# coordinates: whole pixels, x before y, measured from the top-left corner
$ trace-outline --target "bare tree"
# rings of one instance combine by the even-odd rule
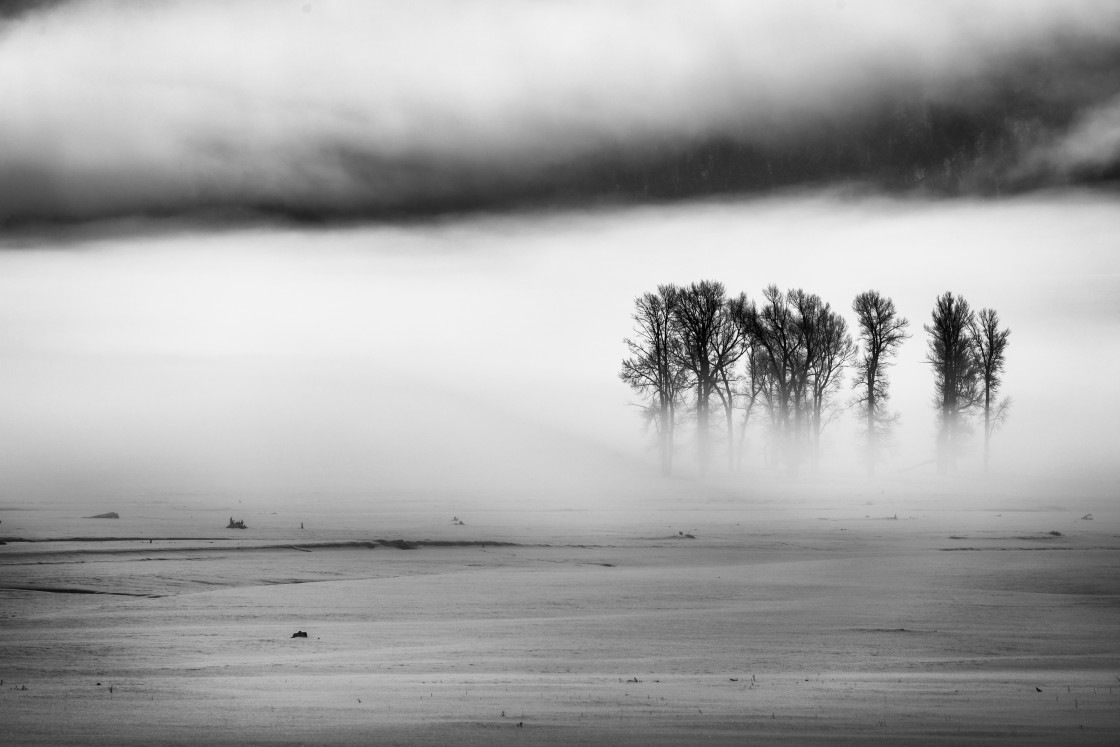
[[[656,426],[662,474],[667,476],[671,475],[676,419],[676,408],[680,394],[687,385],[686,371],[680,364],[676,349],[678,345],[675,336],[674,309],[681,290],[672,285],[661,285],[656,294],[646,293],[635,299],[635,309],[633,315],[635,337],[624,341],[631,355],[623,361],[619,377],[636,391],[650,397],[649,409],[655,414],[653,421]]]
[[[743,354],[742,334],[736,321],[737,308],[746,303],[744,295],[728,303],[723,284],[715,281],[702,281],[680,289],[673,310],[674,327],[679,344],[676,349],[680,363],[689,372],[696,391],[696,403],[698,467],[701,473],[706,472],[710,461],[710,401],[713,394],[724,399],[728,421],[727,432],[730,440],[733,434],[731,419],[733,403],[731,396],[732,367]],[[729,440],[729,453],[732,446]]]
[[[994,401],[1002,384],[1002,377],[1006,362],[1006,350],[1009,344],[1010,328],[999,329],[1000,320],[996,311],[986,307],[980,311],[970,328],[973,358],[979,373],[984,423],[984,470],[988,472],[990,451],[990,440],[995,428],[1005,420],[1010,409],[1011,399],[1006,397],[998,402]]]
[[[856,315],[861,346],[855,366],[853,385],[859,392],[853,404],[861,410],[866,426],[867,467],[869,476],[874,474],[879,439],[897,417],[888,413],[886,405],[889,399],[889,381],[887,370],[892,364],[891,360],[903,342],[911,336],[907,332],[909,321],[897,313],[894,302],[873,289],[855,296],[852,307]]]
[[[792,393],[792,411],[794,418],[794,435],[798,440],[805,437],[811,446],[809,423],[812,417],[810,376],[811,370],[811,363],[819,354],[818,348],[820,341],[818,332],[819,314],[821,303],[819,296],[807,293],[801,289],[792,289],[786,292],[786,300],[792,312],[793,329],[796,335],[799,353],[794,362],[794,383]]]
[[[964,416],[980,403],[979,370],[976,364],[970,332],[974,322],[974,314],[968,302],[947,292],[936,300],[930,324],[924,325],[928,338],[927,362],[934,368],[935,384],[935,395],[933,403],[939,414],[939,428],[937,446],[937,462],[939,474],[950,472],[953,456],[964,433]]]
[[[800,399],[800,388],[805,355],[803,338],[798,328],[796,316],[789,303],[788,296],[780,291],[776,285],[769,285],[763,292],[764,306],[751,302],[745,307],[741,321],[764,375],[766,384],[766,397],[779,447],[779,458],[790,470],[796,470],[798,460],[796,422]]]
[[[750,372],[752,403],[759,395],[770,410],[782,457],[788,468],[795,471],[806,446],[815,466],[819,458],[820,436],[835,411],[833,400],[844,368],[850,364],[855,348],[844,319],[817,295],[796,288],[783,293],[771,284],[763,293],[765,306],[745,305],[742,321],[750,351],[747,364]]]
[[[822,303],[818,297],[812,296],[813,302],[806,309],[806,314],[812,315],[812,324],[804,323],[811,340],[806,346],[807,354],[806,358],[808,397],[808,419],[811,453],[814,469],[818,464],[820,453],[820,441],[823,430],[836,414],[833,398],[840,385],[843,370],[850,365],[856,353],[856,348],[843,317],[832,311],[828,303]]]
[[[715,391],[724,409],[726,433],[728,471],[735,471],[736,457],[734,433],[734,412],[739,383],[741,379],[736,373],[736,363],[749,351],[745,344],[746,336],[740,321],[748,302],[745,294],[741,294],[736,298],[728,299],[721,314],[714,342],[713,359],[716,365],[717,375],[717,384]]]

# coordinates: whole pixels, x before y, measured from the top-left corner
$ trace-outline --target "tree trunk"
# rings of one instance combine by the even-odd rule
[[[675,426],[676,422],[675,407],[675,401],[670,399],[668,406],[669,410],[669,430],[667,459],[669,474],[671,474],[674,460],[675,438]]]
[[[814,414],[812,453],[812,468],[815,473],[819,468],[820,440],[821,434],[821,414],[819,411]]]
[[[735,472],[734,428],[733,417],[733,409],[730,398],[725,406],[726,426],[727,438],[727,446],[728,472]]]
[[[660,424],[659,428],[660,438],[660,454],[662,475],[666,477],[670,476],[672,468],[671,461],[672,438],[669,407],[668,403],[663,399],[660,405]]]
[[[875,372],[869,369],[867,377],[867,442],[866,446],[867,452],[867,468],[869,477],[874,477],[875,473],[876,451],[875,414],[876,409],[875,392]]]
[[[952,427],[952,417],[948,407],[942,407],[942,423],[938,433],[937,452],[937,470],[939,474],[947,474],[950,470],[950,453],[952,437],[951,431]]]
[[[708,399],[704,383],[700,382],[697,387],[697,440],[698,470],[701,475],[706,474],[708,465],[708,448],[709,444],[708,421]]]
[[[991,427],[990,418],[990,392],[988,386],[985,386],[984,417],[984,471],[986,475],[989,470],[990,444]]]
[[[736,451],[736,467],[737,471],[742,471],[742,463],[746,440],[746,433],[750,415],[750,409],[748,405],[748,409],[744,416],[743,422],[741,426],[737,450]]]
[[[800,465],[801,452],[803,448],[802,439],[804,432],[803,423],[804,417],[803,398],[802,393],[799,389],[795,389],[793,395],[793,424],[791,438],[788,439],[791,449],[789,455],[789,470],[791,474],[796,475]]]

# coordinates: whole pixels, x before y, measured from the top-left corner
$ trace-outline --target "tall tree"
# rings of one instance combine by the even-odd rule
[[[1005,420],[1011,405],[1011,400],[1005,397],[997,403],[995,399],[1002,384],[1002,377],[1006,363],[1006,350],[1009,344],[1010,328],[999,329],[1000,322],[997,312],[989,308],[981,310],[971,326],[972,354],[979,373],[984,424],[984,470],[988,472],[991,436],[997,426]]]
[[[964,432],[964,416],[975,408],[980,401],[979,386],[979,369],[976,364],[970,332],[974,322],[974,313],[966,300],[947,292],[936,300],[931,316],[931,324],[923,325],[928,337],[927,362],[933,367],[935,380],[934,404],[939,414],[939,428],[937,446],[937,464],[939,473],[949,473],[958,443]]]
[[[833,411],[832,401],[844,368],[848,366],[854,354],[854,345],[843,318],[817,295],[796,288],[783,293],[772,284],[762,293],[766,305],[746,304],[741,321],[752,356],[748,359],[755,381],[761,376],[762,384],[755,391],[765,394],[764,401],[770,406],[781,448],[781,456],[791,470],[795,470],[806,445],[815,467],[819,454],[820,436]]]
[[[814,340],[807,347],[809,354],[806,359],[808,374],[807,378],[808,394],[808,419],[811,457],[815,468],[819,460],[821,436],[824,428],[836,414],[833,399],[840,385],[843,370],[850,365],[856,353],[856,348],[845,321],[841,315],[832,311],[830,305],[817,299],[807,311],[815,317],[811,325],[807,325]]]
[[[854,403],[860,410],[866,425],[866,446],[868,475],[874,475],[879,438],[895,419],[886,409],[889,398],[889,381],[887,370],[902,343],[911,336],[907,332],[909,321],[898,313],[892,300],[875,290],[870,290],[855,296],[852,307],[856,315],[859,340],[861,345],[855,365],[853,385],[859,392]]]
[[[748,302],[745,294],[741,294],[737,297],[728,299],[721,314],[714,342],[714,354],[713,359],[716,363],[717,377],[716,393],[724,410],[726,434],[728,471],[734,471],[736,464],[736,456],[734,432],[734,412],[739,383],[742,378],[736,374],[736,363],[749,352],[745,343],[746,337],[740,321]]]
[[[729,304],[723,283],[705,280],[680,289],[673,308],[674,327],[679,344],[677,350],[680,363],[689,372],[696,391],[696,403],[698,467],[701,473],[706,472],[710,462],[711,444],[710,421],[710,402],[713,395],[722,396],[721,381],[731,379],[730,370],[743,353],[742,336],[732,312],[738,303],[745,304],[745,296]],[[729,399],[727,413],[732,412]],[[728,434],[733,433],[729,425]]]
[[[741,321],[754,353],[759,357],[767,385],[765,394],[778,442],[779,458],[791,471],[796,469],[798,459],[796,423],[802,370],[805,358],[804,341],[797,325],[797,320],[788,298],[776,285],[769,285],[763,292],[764,304],[750,303],[745,307]]]
[[[678,345],[675,335],[674,309],[681,290],[672,285],[661,285],[656,293],[646,293],[636,299],[633,316],[635,337],[624,340],[630,354],[623,362],[619,377],[637,392],[650,397],[649,409],[654,412],[662,474],[668,477],[672,472],[676,408],[681,393],[687,385],[686,371],[680,364],[676,349]]]

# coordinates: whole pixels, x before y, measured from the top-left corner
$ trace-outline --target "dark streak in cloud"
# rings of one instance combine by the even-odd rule
[[[0,27],[0,91],[11,105],[0,116],[0,225],[8,228],[124,218],[194,216],[204,221],[279,218],[298,221],[395,219],[464,211],[670,200],[842,183],[931,196],[994,195],[1072,184],[1116,184],[1120,160],[1120,7],[1106,3],[848,3],[846,11],[795,2],[752,5],[717,2],[690,4],[523,4],[495,0],[465,6],[434,1],[414,4],[264,3],[249,0],[233,3],[18,3]]]
[[[47,10],[65,4],[69,0],[5,0],[0,6],[0,19],[15,19],[34,12]]]

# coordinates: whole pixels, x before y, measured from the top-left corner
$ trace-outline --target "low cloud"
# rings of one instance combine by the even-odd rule
[[[1040,176],[1053,175],[1072,181],[1115,180],[1120,177],[1120,94],[1112,100],[1083,112],[1066,132],[1052,144],[1034,153],[1024,168],[1027,172]]]
[[[85,220],[133,215],[268,213],[310,218],[357,217],[574,200],[671,198],[839,180],[867,181],[891,188],[973,193],[1115,177],[1118,152],[1116,97],[1120,84],[1120,6],[1106,2],[774,2],[473,2],[347,3],[324,0],[212,2],[49,2],[0,22],[0,224]]]

